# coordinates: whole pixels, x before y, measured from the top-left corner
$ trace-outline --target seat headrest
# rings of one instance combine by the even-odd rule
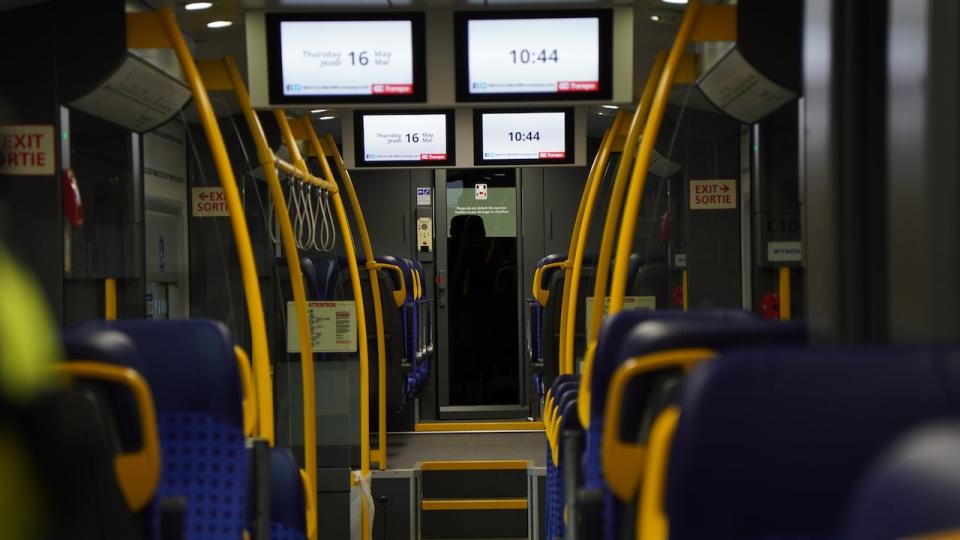
[[[97,334],[124,334],[134,344],[142,362],[141,373],[150,385],[158,412],[202,412],[230,425],[242,426],[242,396],[237,362],[233,348],[234,342],[226,326],[216,321],[195,319],[182,320],[146,321],[142,320],[90,321],[71,328],[67,333],[73,339],[89,334],[83,341],[91,346],[97,343],[114,345],[114,349],[106,349],[102,357],[106,359],[127,348],[118,346],[123,342],[115,337],[96,337]]]
[[[69,327],[64,331],[63,338],[65,351],[68,359],[73,360],[89,360],[129,367],[139,372],[143,372],[143,363],[134,341],[126,334],[118,330],[94,323],[83,323]]]
[[[804,339],[803,326],[799,323],[786,323],[765,321],[744,310],[697,310],[684,312],[670,310],[621,312],[606,320],[599,333],[590,382],[591,401],[590,405],[591,419],[600,417],[603,413],[610,380],[618,367],[631,358],[655,352],[678,348],[702,347],[720,349],[747,343],[763,343],[798,342]]]
[[[565,375],[560,375],[553,381],[551,385],[552,392],[556,397],[556,394],[559,390],[559,386],[567,382],[575,381],[579,382],[580,378],[579,374],[563,374]]]
[[[870,468],[856,490],[849,507],[843,538],[854,540],[913,537],[936,532],[960,529],[960,515],[957,511],[957,502],[960,498],[960,424],[954,421],[929,424],[912,430],[889,447]]]
[[[671,538],[752,538],[786,536],[835,536],[842,522],[846,501],[867,467],[893,439],[915,423],[960,413],[960,347],[869,347],[801,348],[771,347],[731,351],[701,366],[686,382],[680,401],[682,411],[673,442],[667,481],[666,505],[670,521]]]

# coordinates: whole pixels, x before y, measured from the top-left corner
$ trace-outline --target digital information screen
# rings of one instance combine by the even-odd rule
[[[360,166],[411,165],[437,166],[453,164],[453,111],[413,113],[383,113],[355,111],[356,146],[356,164]]]
[[[611,40],[609,12],[573,13],[577,15],[556,16],[540,15],[535,17],[503,16],[491,18],[486,14],[459,14],[463,19],[456,28],[466,36],[458,36],[458,43],[465,50],[458,50],[458,100],[481,101],[503,96],[512,99],[542,99],[546,97],[562,100],[610,98],[610,54]]]
[[[268,33],[271,101],[276,103],[366,101],[422,101],[424,96],[422,19],[412,15],[399,20],[326,20],[306,19],[306,15],[268,14]]]
[[[475,109],[475,165],[500,164],[527,164],[572,163],[574,159],[573,138],[573,109],[565,109],[531,111],[491,111]]]

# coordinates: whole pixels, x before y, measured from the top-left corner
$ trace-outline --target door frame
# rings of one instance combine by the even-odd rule
[[[447,169],[437,169],[434,176],[435,246],[437,275],[438,279],[436,313],[437,335],[437,372],[438,420],[511,419],[529,417],[531,408],[526,381],[529,377],[527,363],[524,359],[523,350],[525,331],[523,280],[523,260],[524,246],[522,231],[523,216],[522,209],[522,178],[521,169],[515,168],[517,207],[517,320],[521,326],[517,339],[518,382],[518,403],[502,405],[450,405],[450,352],[447,295],[448,264],[447,257]]]

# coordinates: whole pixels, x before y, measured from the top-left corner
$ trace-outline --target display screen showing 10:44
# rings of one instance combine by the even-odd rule
[[[534,50],[523,49],[519,50],[514,49],[508,52],[512,58],[512,63],[529,64],[544,63],[551,62],[556,63],[559,61],[557,48],[550,51],[546,49]]]
[[[508,132],[508,136],[511,142],[532,141],[534,140],[539,141],[540,139],[540,131],[531,131],[526,133],[520,132]]]

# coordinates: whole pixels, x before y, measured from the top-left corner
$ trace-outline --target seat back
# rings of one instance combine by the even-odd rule
[[[878,460],[873,463],[856,489],[850,504],[842,537],[851,540],[917,537],[921,535],[960,531],[960,513],[957,506],[960,496],[960,424],[953,421],[929,424],[910,431],[888,448]]]
[[[839,533],[847,500],[868,466],[894,438],[918,423],[960,413],[960,347],[862,347],[770,348],[731,351],[703,365],[689,378],[682,393],[679,421],[673,439],[666,482],[666,504],[671,538],[830,538]]]
[[[270,513],[270,540],[305,540],[307,536],[306,531],[306,509],[302,482],[299,469],[290,450],[277,448],[270,448],[271,490]]]
[[[150,509],[150,529],[154,538],[160,535],[160,501],[180,496],[186,499],[186,539],[237,539],[246,525],[247,471],[240,378],[231,335],[223,324],[206,320],[172,321],[98,321],[83,323],[69,330],[71,339],[92,349],[105,342],[100,337],[105,332],[118,332],[127,336],[135,345],[142,361],[142,374],[151,387],[157,412],[157,423],[160,436],[162,472],[155,502]],[[104,348],[102,358],[118,363],[129,361]]]

